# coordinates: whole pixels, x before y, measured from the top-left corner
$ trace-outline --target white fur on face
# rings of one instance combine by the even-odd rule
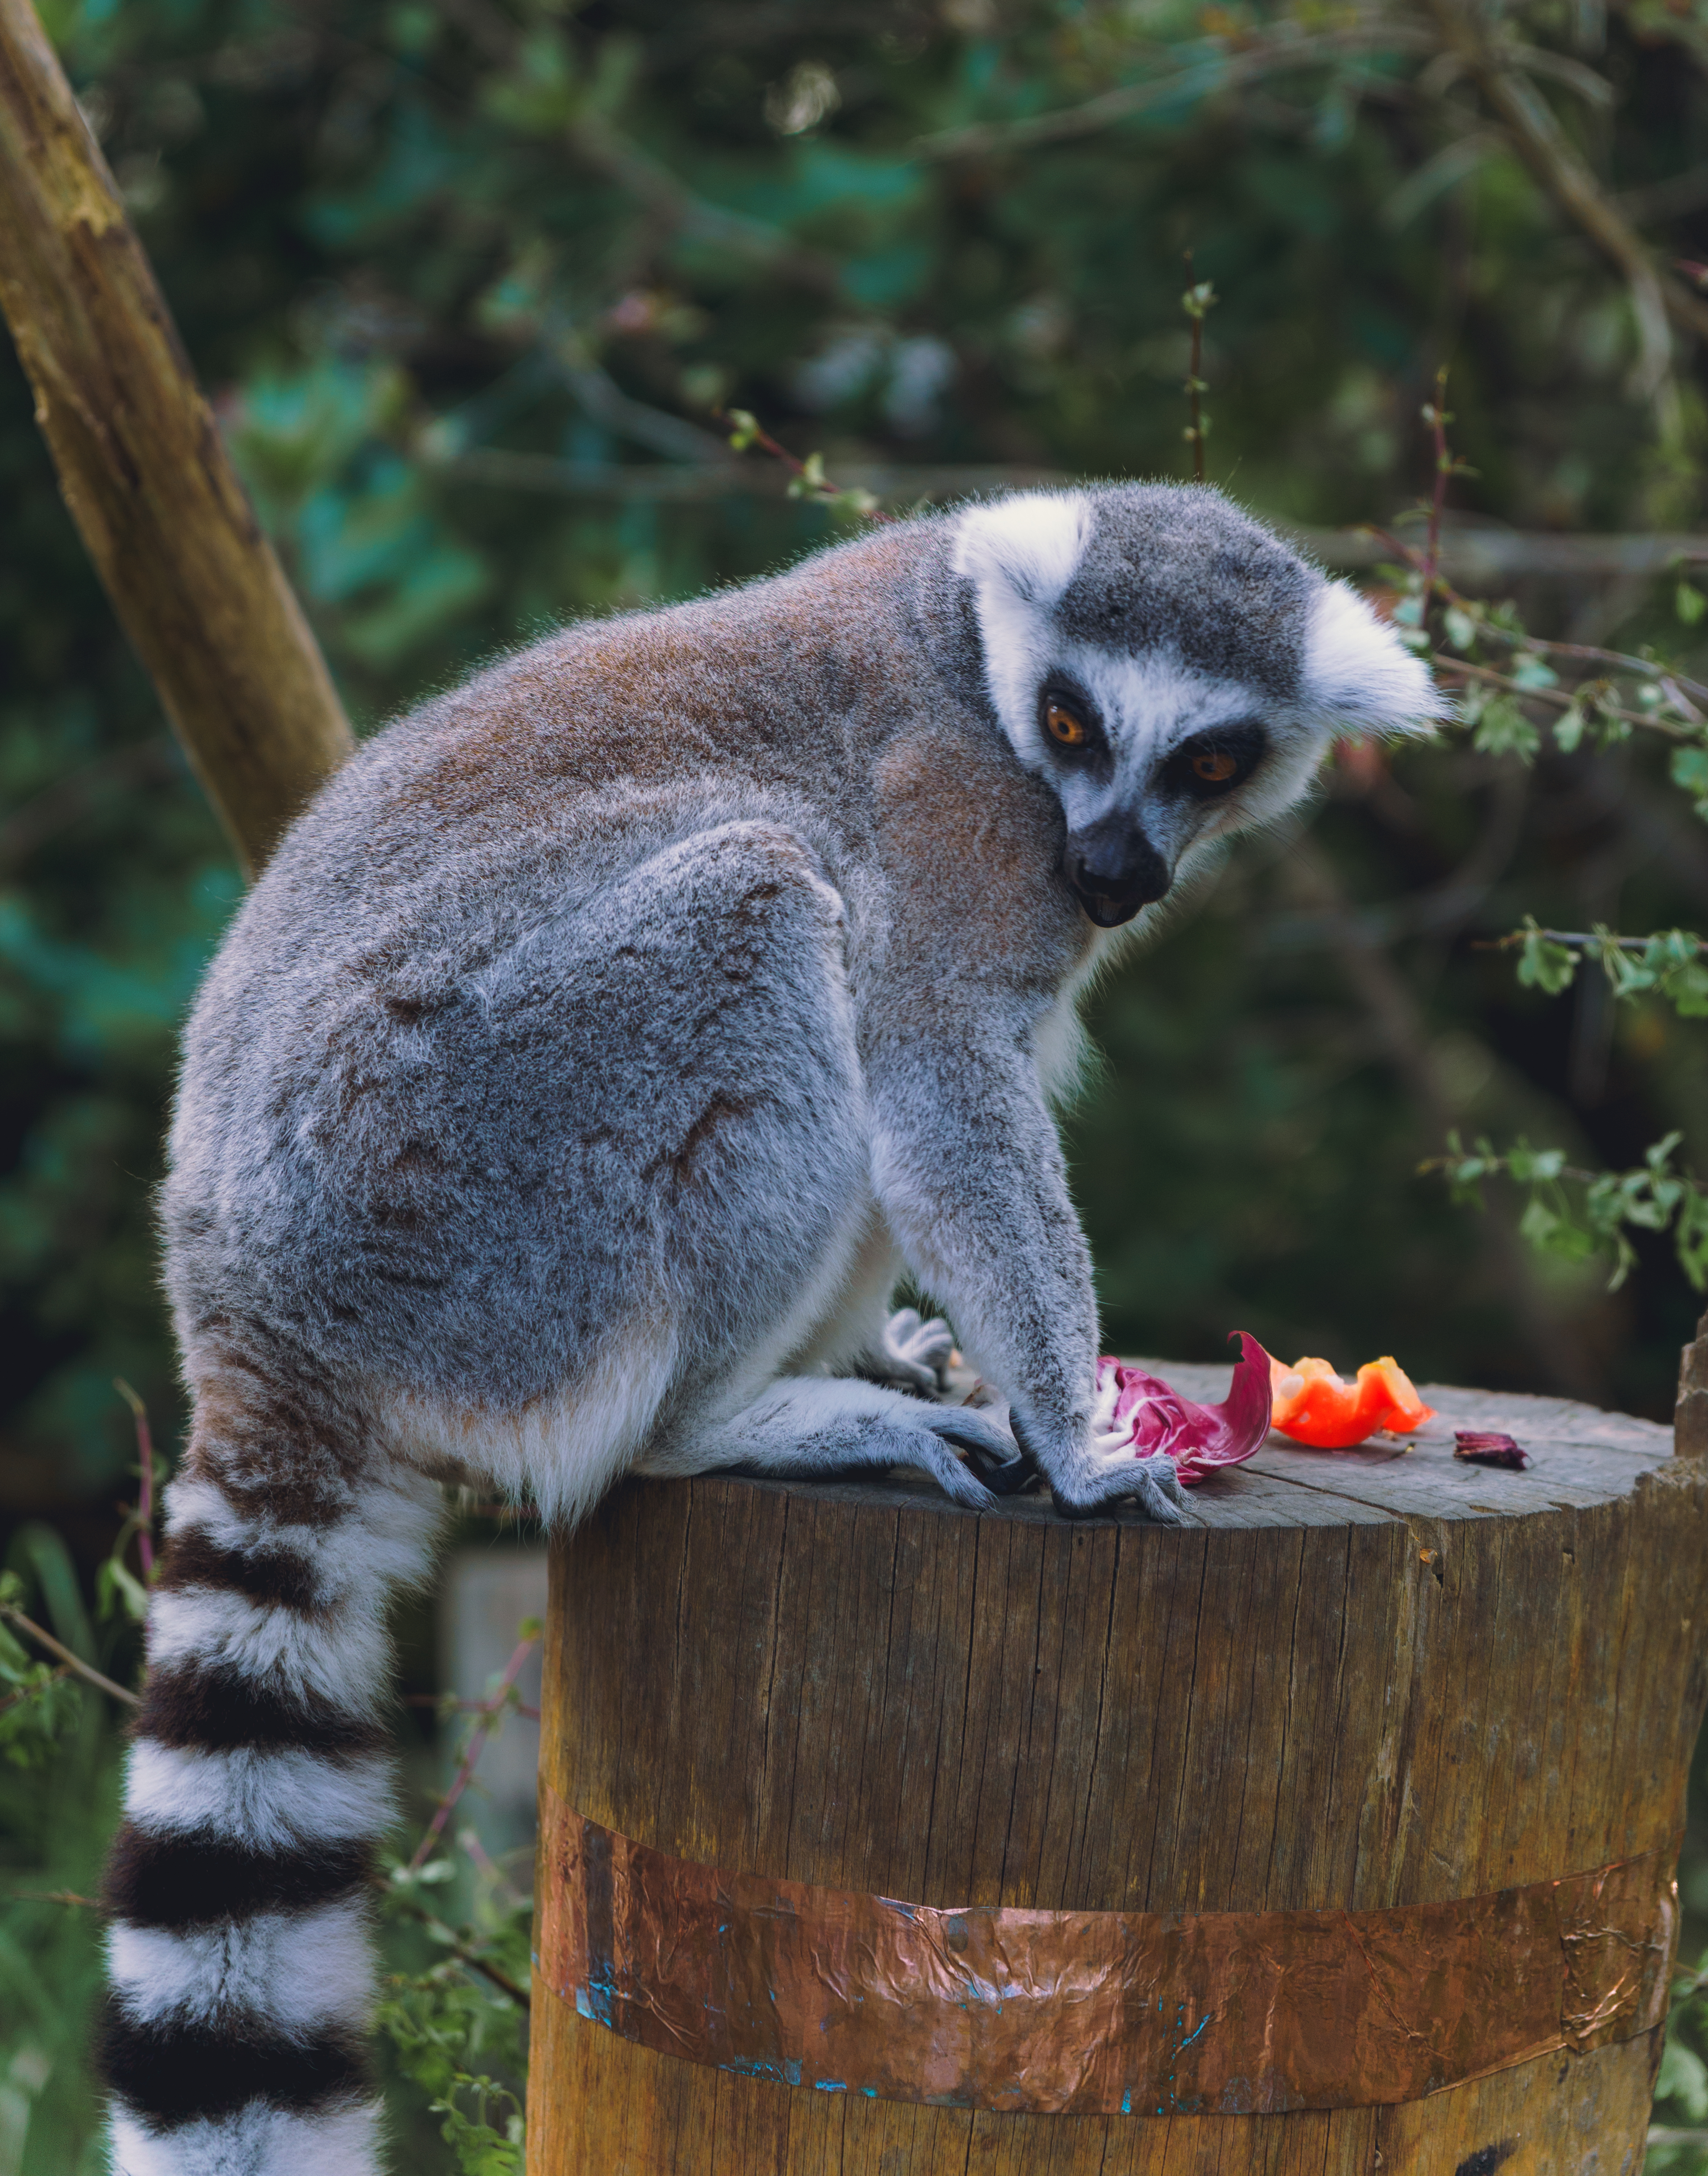
[[[1053,656],[1053,612],[1074,575],[1090,539],[1091,520],[1091,503],[1083,492],[1034,492],[969,509],[957,525],[952,560],[954,569],[972,581],[988,691],[1004,726],[1021,761],[1036,769],[1039,762],[1036,710],[1039,683],[1050,666],[1061,661]]]
[[[1316,596],[1307,632],[1304,675],[1306,700],[1334,721],[1357,730],[1384,734],[1423,731],[1453,714],[1420,658],[1410,651],[1363,597],[1344,582],[1325,581]]]
[[[1248,717],[1264,722],[1272,749],[1250,792],[1233,796],[1203,828],[1205,835],[1278,813],[1303,791],[1325,739],[1338,728],[1386,734],[1422,730],[1452,714],[1423,665],[1353,588],[1325,579],[1308,608],[1301,693],[1290,703],[1187,667],[1162,650],[1139,656],[1061,639],[1054,612],[1079,567],[1091,536],[1091,505],[1084,492],[1036,492],[966,512],[957,527],[952,564],[972,582],[988,690],[1008,738],[1022,763],[1057,780],[1072,827],[1090,819],[1069,803],[1090,786],[1051,763],[1036,717],[1040,688],[1052,670],[1071,673],[1098,702],[1118,775],[1096,798],[1103,808],[1130,793],[1174,745],[1197,732]]]

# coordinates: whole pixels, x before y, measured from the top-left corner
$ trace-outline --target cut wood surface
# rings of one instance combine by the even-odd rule
[[[684,1860],[928,1904],[1159,1912],[1378,1908],[1485,1895],[1674,1847],[1702,1701],[1708,1465],[1673,1456],[1667,1430],[1561,1401],[1428,1389],[1440,1417],[1406,1452],[1310,1453],[1272,1441],[1250,1466],[1191,1491],[1192,1527],[1164,1531],[1125,1517],[1069,1525],[1031,1498],[974,1515],[911,1482],[798,1485],[732,1478],[624,1485],[552,1556],[541,1780],[586,1818]],[[530,2083],[530,2175],[958,2176],[968,2169],[1073,2176],[1288,2172],[1638,2170],[1658,2034],[1537,2060],[1407,2104],[1265,2115],[1039,2116],[824,2095],[704,2067],[629,2043],[539,1987]],[[1521,1474],[1453,1459],[1454,1424],[1510,1432],[1535,1457]],[[1220,1395],[1229,1371],[1157,1363],[1187,1395]]]
[[[350,730],[317,645],[237,478],[117,189],[28,0],[0,0],[0,296],[70,510],[128,634],[247,873],[253,873],[311,793],[351,750]]]

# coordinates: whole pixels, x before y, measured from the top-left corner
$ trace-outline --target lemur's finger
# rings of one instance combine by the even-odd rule
[[[945,1363],[954,1346],[954,1337],[949,1324],[940,1317],[921,1322],[916,1316],[914,1325],[900,1341],[903,1349],[913,1358],[937,1366]]]
[[[1006,1460],[998,1463],[982,1448],[967,1450],[967,1461],[992,1494],[999,1497],[1024,1493],[1042,1480],[1042,1471],[1028,1450],[1015,1444]]]
[[[1122,1459],[1089,1482],[1082,1495],[1069,1497],[1057,1487],[1051,1491],[1055,1509],[1063,1519],[1081,1520],[1103,1515],[1118,1503],[1131,1499],[1150,1521],[1163,1526],[1184,1526],[1193,1523],[1184,1511],[1184,1493],[1172,1461],[1160,1454],[1150,1459]]]
[[[1166,1475],[1141,1471],[1140,1484],[1134,1493],[1134,1499],[1150,1520],[1163,1526],[1186,1526],[1191,1523],[1182,1508],[1184,1502],[1183,1492],[1172,1464],[1165,1459],[1156,1461],[1167,1467]],[[1152,1461],[1134,1461],[1143,1467]]]
[[[962,1406],[927,1408],[921,1415],[918,1425],[962,1448],[982,1455],[993,1464],[1006,1466],[1021,1455],[1013,1436],[979,1411]]]

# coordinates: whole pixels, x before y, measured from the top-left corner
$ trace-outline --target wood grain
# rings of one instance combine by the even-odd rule
[[[121,199],[28,0],[0,0],[0,296],[70,510],[128,637],[149,672],[192,765],[251,874],[313,791],[351,751],[351,732],[317,645],[239,482]]]
[[[1430,1391],[1444,1417],[1409,1455],[1327,1457],[1271,1445],[1251,1467],[1193,1492],[1194,1528],[1167,1531],[1124,1520],[1066,1525],[1031,1499],[975,1516],[910,1483],[797,1487],[734,1479],[624,1486],[553,1557],[541,1776],[588,1818],[686,1859],[944,1907],[985,1903],[1092,1910],[1364,1909],[1460,1897],[1586,1869],[1673,1840],[1705,1693],[1701,1572],[1708,1533],[1708,1466],[1673,1457],[1666,1430],[1562,1403]],[[1640,2167],[1653,2049],[1646,2039],[1523,2066],[1402,2108],[1266,2117],[1020,2117],[800,2093],[650,2054],[590,2024],[541,1988],[531,2086],[530,2176],[596,2171],[914,2176],[940,2170],[1116,2172],[1443,2170],[1513,2141],[1512,2172]],[[1522,1475],[1471,1467],[1451,1458],[1452,1423],[1513,1432],[1536,1460]],[[1220,1391],[1227,1372],[1167,1367],[1189,1395]]]

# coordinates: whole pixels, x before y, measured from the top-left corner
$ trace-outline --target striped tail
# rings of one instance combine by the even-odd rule
[[[367,1896],[374,1845],[392,1819],[391,1769],[381,1716],[391,1662],[383,1615],[390,1591],[427,1569],[438,1491],[405,1468],[371,1466],[292,1411],[260,1433],[253,1377],[246,1396],[220,1401],[243,1442],[211,1442],[200,1425],[167,1499],[167,1541],[147,1629],[150,1673],[128,1765],[124,1817],[108,1868],[110,1991],[102,2037],[117,2176],[373,2176],[381,2162],[380,2111],[364,2054],[373,1979]]]

